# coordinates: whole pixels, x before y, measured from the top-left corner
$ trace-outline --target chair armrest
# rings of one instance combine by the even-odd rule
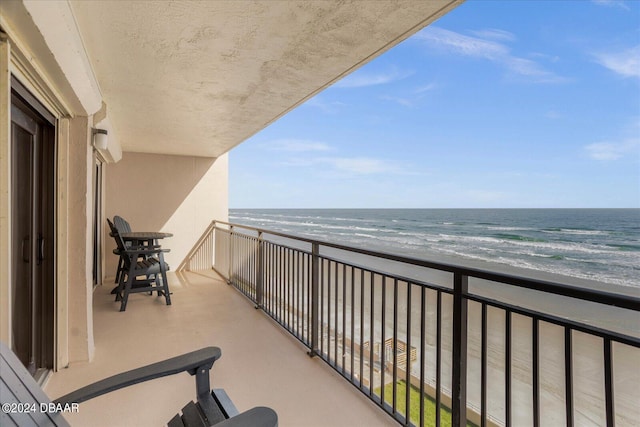
[[[133,248],[128,248],[121,252],[124,254],[128,254],[141,256],[144,255],[151,255],[159,253],[166,253],[170,252],[170,249],[162,249],[159,247],[155,248],[141,247],[131,247]]]
[[[278,418],[276,412],[269,408],[265,407],[256,407],[232,417],[219,423],[215,424],[215,427],[278,427]]]
[[[107,393],[142,382],[187,371],[193,376],[199,370],[204,369],[208,372],[211,368],[214,362],[221,357],[221,350],[217,347],[207,347],[202,349],[149,365],[112,376],[74,391],[55,400],[54,403],[66,404],[67,403],[80,403]]]

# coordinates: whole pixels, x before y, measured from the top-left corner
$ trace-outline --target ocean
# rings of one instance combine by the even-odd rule
[[[555,275],[603,284],[608,289],[636,295],[640,289],[640,209],[230,209],[230,222],[287,233],[298,236],[428,260],[488,270],[510,272],[516,271],[531,277],[544,278]]]

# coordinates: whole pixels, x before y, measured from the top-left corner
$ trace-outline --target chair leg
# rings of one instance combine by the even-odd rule
[[[125,272],[124,262],[122,258],[123,257],[120,257],[118,263],[118,267],[116,273],[115,279],[114,281],[117,285],[111,292],[111,294],[116,294],[116,296],[119,288],[120,290],[120,281]],[[118,299],[115,300],[118,301]]]
[[[115,283],[119,283],[120,277],[124,269],[124,267],[122,257],[120,257],[118,263],[118,265],[116,275],[114,282]]]
[[[165,268],[161,266],[161,276],[163,292],[165,296],[166,304],[167,305],[171,305],[171,302],[169,289],[167,277]],[[157,286],[157,281],[156,284]]]
[[[127,279],[122,292],[121,303],[120,311],[122,312],[126,310],[129,294],[131,290],[134,279],[135,281],[135,276],[130,270],[127,274]]]
[[[164,286],[164,279],[162,279],[162,277],[161,273],[157,273],[154,277],[155,284],[157,292],[157,296],[162,296],[164,291],[163,292]],[[159,282],[161,280],[162,284]]]
[[[115,301],[121,301],[122,299],[122,295],[124,288],[125,284],[125,280],[129,279],[127,274],[124,270],[120,275],[118,285],[113,292],[116,296]],[[127,277],[127,279],[124,278]]]

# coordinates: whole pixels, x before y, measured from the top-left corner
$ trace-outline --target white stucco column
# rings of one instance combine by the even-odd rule
[[[11,244],[10,210],[11,202],[10,185],[10,164],[11,158],[10,145],[10,126],[2,125],[0,129],[0,341],[10,344],[11,295],[10,290],[11,277],[10,273],[11,269]],[[10,59],[10,45],[0,32],[0,124],[10,123],[10,73],[9,69]]]
[[[92,267],[91,251],[92,245],[92,205],[91,200],[92,190],[91,186],[92,180],[91,175],[92,149],[90,143],[91,128],[89,117],[76,117],[69,120],[69,138],[67,186],[68,201],[67,210],[68,238],[67,258],[68,280],[68,334],[69,362],[92,360],[94,352],[93,321],[92,304],[93,300]]]

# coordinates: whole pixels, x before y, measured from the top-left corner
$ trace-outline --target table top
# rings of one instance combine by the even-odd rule
[[[142,240],[161,239],[174,236],[172,233],[160,232],[155,232],[139,231],[137,232],[131,232],[121,233],[121,237],[125,240]]]

